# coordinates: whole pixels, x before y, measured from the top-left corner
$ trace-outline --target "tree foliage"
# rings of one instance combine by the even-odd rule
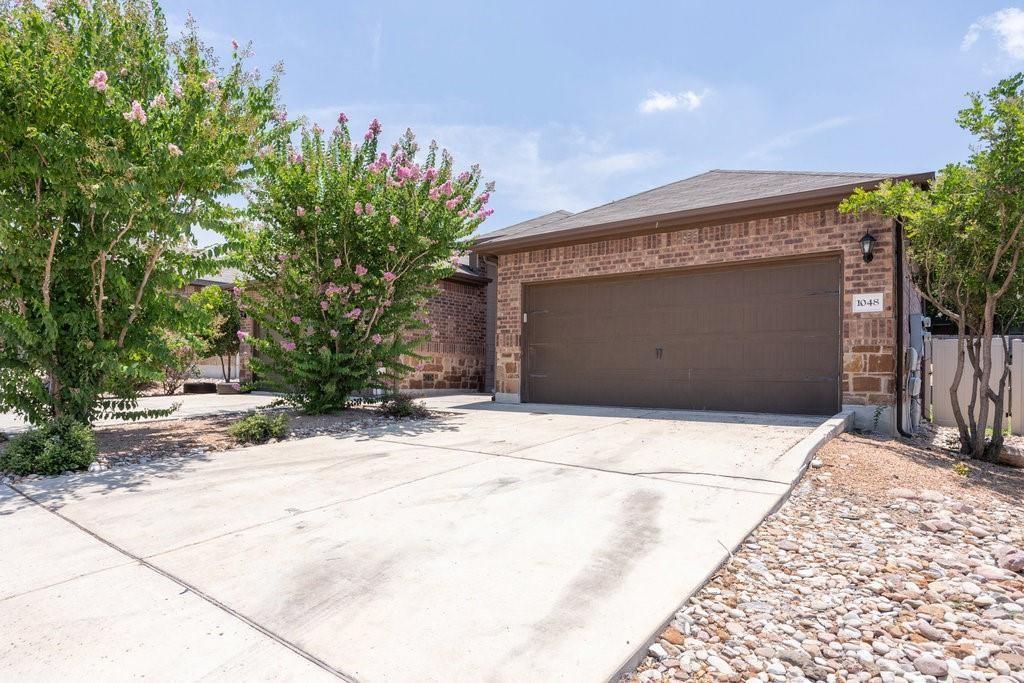
[[[859,190],[841,205],[843,211],[873,212],[897,218],[903,222],[915,286],[924,297],[957,324],[959,344],[958,363],[950,395],[960,434],[962,452],[978,457],[994,457],[1003,443],[1001,430],[1008,366],[995,369],[998,389],[989,388],[993,376],[992,339],[1001,332],[996,323],[1021,320],[1021,255],[1024,239],[1024,73],[1002,80],[986,94],[970,94],[968,106],[959,112],[956,122],[977,139],[968,161],[943,167],[930,187],[923,189],[906,182],[882,184],[875,192]],[[957,392],[966,367],[972,396],[965,415]],[[990,408],[994,411],[995,423],[991,442],[985,443],[986,427],[990,424]]]
[[[262,181],[250,204],[258,226],[249,236],[245,253],[250,277],[243,295],[245,308],[269,335],[252,341],[258,354],[253,361],[254,370],[288,392],[289,400],[309,412],[325,412],[345,407],[353,391],[390,385],[408,369],[400,357],[415,355],[415,348],[423,339],[422,306],[439,279],[452,273],[460,249],[477,225],[491,213],[486,207],[491,187],[479,194],[479,168],[456,174],[451,156],[431,145],[421,165],[416,160],[418,146],[409,130],[388,153],[378,153],[380,126],[375,119],[361,141],[352,143],[344,114],[330,136],[316,126],[303,130],[298,148],[278,143],[256,164]]]
[[[240,339],[237,333],[241,325],[241,317],[238,303],[232,293],[216,285],[209,285],[190,296],[190,303],[198,308],[203,315],[204,324],[197,334],[205,353],[219,357],[221,362],[223,378],[226,382],[232,380],[232,357],[239,351]]]
[[[222,69],[191,26],[179,41],[169,41],[165,21],[157,5],[141,0],[55,0],[45,3],[5,3],[0,15],[0,356],[0,410],[15,410],[36,424],[62,414],[87,422],[103,415],[135,416],[135,386],[154,378],[169,349],[164,329],[174,329],[179,306],[169,292],[191,279],[214,269],[213,254],[194,249],[193,230],[199,227],[230,235],[237,216],[223,199],[246,188],[256,151],[287,130],[272,125],[278,81],[245,70],[243,52],[236,47],[228,64]]]

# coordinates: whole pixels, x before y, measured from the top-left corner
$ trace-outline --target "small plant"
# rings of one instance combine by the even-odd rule
[[[970,470],[967,464],[961,461],[954,464],[952,470],[958,475],[964,477],[969,477]]]
[[[252,393],[257,387],[254,382],[249,381],[238,384],[238,392],[244,394]]]
[[[872,422],[873,420],[873,426],[872,431],[877,432],[880,420],[881,417],[885,409],[885,406],[879,405],[874,408]]]
[[[263,444],[272,439],[281,439],[287,434],[288,422],[286,415],[282,414],[274,415],[269,415],[265,413],[253,413],[232,424],[228,430],[229,435],[241,444]]]
[[[66,417],[60,417],[37,428],[19,435],[12,439],[0,456],[0,471],[6,471],[20,476],[32,474],[54,475],[87,468],[96,457],[97,451],[92,432],[88,426]]]
[[[402,394],[395,394],[384,398],[381,402],[380,409],[385,415],[395,418],[409,418],[420,419],[429,417],[430,413],[426,406],[421,402],[415,401],[412,397]]]

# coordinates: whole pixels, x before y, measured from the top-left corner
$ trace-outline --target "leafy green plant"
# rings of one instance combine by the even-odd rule
[[[967,464],[961,461],[954,464],[952,468],[955,474],[964,477],[968,477],[970,473],[970,470]]]
[[[161,412],[137,410],[137,386],[159,380],[170,351],[165,329],[179,330],[180,299],[170,293],[194,278],[217,269],[219,250],[197,250],[194,229],[201,228],[229,236],[235,233],[238,214],[225,200],[246,190],[257,151],[278,137],[288,138],[290,128],[276,111],[277,77],[265,81],[244,66],[245,50],[237,49],[221,69],[190,24],[179,41],[169,40],[164,16],[156,3],[145,0],[55,0],[48,2],[3,2],[0,14],[0,347],[0,411],[14,410],[36,425],[63,414],[87,424],[100,417],[136,418]]]
[[[317,126],[303,130],[298,148],[280,142],[255,164],[262,181],[249,206],[258,227],[246,237],[246,268],[250,274],[242,295],[244,308],[268,334],[250,340],[258,353],[251,365],[263,380],[284,391],[289,402],[309,413],[326,413],[347,407],[354,392],[372,388],[388,389],[410,368],[401,357],[417,358],[416,347],[424,340],[423,305],[439,279],[452,273],[467,237],[492,211],[486,208],[491,186],[479,193],[480,169],[456,173],[451,156],[431,145],[421,164],[416,162],[418,146],[410,130],[386,153],[378,153],[379,124],[375,119],[360,143],[352,144],[344,113],[339,116],[339,126],[328,136]]]
[[[56,475],[69,470],[73,471],[87,468],[96,457],[97,451],[92,432],[89,427],[68,417],[60,417],[47,423],[42,427],[28,431],[13,438],[0,455],[0,471],[6,471],[18,475],[38,474],[47,475]]]
[[[430,416],[430,412],[424,404],[405,394],[396,394],[387,397],[381,401],[380,407],[380,411],[392,418],[407,418],[422,419]]]
[[[216,285],[210,285],[190,296],[190,303],[205,313],[206,325],[198,332],[197,337],[204,343],[207,353],[216,356],[220,359],[223,377],[226,382],[232,380],[232,358],[239,351],[240,341],[238,331],[241,325],[241,319],[238,304],[231,292]]]
[[[272,415],[265,413],[253,413],[232,424],[228,429],[228,434],[240,444],[262,444],[272,439],[281,439],[287,434],[288,424],[287,416],[283,414]]]

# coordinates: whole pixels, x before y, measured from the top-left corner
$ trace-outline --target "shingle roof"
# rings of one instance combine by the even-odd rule
[[[885,179],[904,178],[926,178],[932,174],[917,174],[869,173],[714,170],[643,192],[574,214],[558,211],[482,235],[477,240],[477,248],[481,251],[519,241],[543,238],[573,238],[573,231],[664,218],[684,218],[688,213],[704,214],[715,208],[727,209],[791,198],[795,200],[804,194],[816,196],[823,191],[849,189],[855,186],[872,186]]]

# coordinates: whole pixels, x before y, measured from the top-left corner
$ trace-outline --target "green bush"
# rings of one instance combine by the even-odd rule
[[[270,415],[263,413],[253,413],[234,423],[228,430],[229,435],[241,444],[262,444],[272,439],[281,439],[287,434],[288,420],[284,414]]]
[[[70,470],[86,469],[96,457],[97,451],[92,432],[88,426],[66,417],[61,417],[13,438],[0,455],[0,470],[20,475],[36,474],[55,475]]]
[[[412,397],[402,394],[395,394],[382,400],[380,410],[387,415],[394,418],[414,418],[419,419],[429,417],[430,412],[422,402],[415,401]]]

